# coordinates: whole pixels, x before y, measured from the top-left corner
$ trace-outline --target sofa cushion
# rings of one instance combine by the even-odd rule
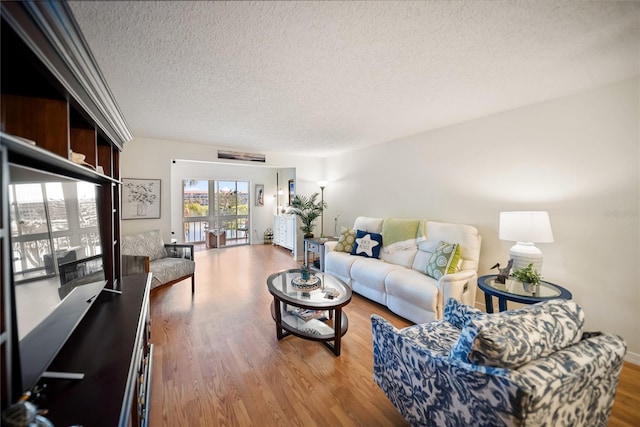
[[[438,296],[438,282],[434,279],[422,273],[409,269],[404,268],[394,270],[388,274],[385,280],[385,285],[388,295],[395,297],[401,300],[410,302],[414,305],[433,312],[437,312]]]
[[[359,230],[357,229],[363,230],[369,232],[377,233],[381,233],[383,225],[384,218],[357,217],[354,223],[354,229]]]
[[[382,249],[382,235],[377,233],[367,232],[363,230],[357,230],[356,235],[355,243],[351,253],[353,255],[357,255],[372,258],[379,258],[381,247]]]
[[[427,265],[426,274],[438,280],[443,276],[447,274],[451,274],[455,272],[457,267],[460,256],[460,246],[456,243],[449,243],[441,241],[431,256]]]
[[[465,304],[453,298],[449,298],[445,304],[444,319],[459,329],[461,329],[473,318],[484,315],[482,311],[474,307]]]
[[[338,252],[342,252],[351,253],[353,249],[354,243],[355,245],[356,231],[354,230],[343,227],[338,242],[335,246],[333,250]]]
[[[380,259],[385,262],[398,265],[407,268],[411,268],[418,250],[417,247],[412,249],[407,249],[390,253],[385,253],[383,249],[380,253]],[[384,237],[383,240],[384,243]],[[424,270],[421,271],[424,272]]]
[[[459,339],[451,350],[450,357],[472,364],[515,369],[534,360],[546,356],[580,341],[583,333],[584,314],[580,306],[569,300],[551,300],[522,308],[494,314],[488,314],[471,316],[463,328]]]
[[[414,258],[411,268],[419,272],[426,274],[427,266],[432,255],[439,243],[438,241],[424,241],[418,245],[418,250]]]
[[[151,262],[152,261],[168,256],[164,247],[164,243],[159,230],[153,230],[146,232],[132,235],[122,236],[121,253],[124,255],[131,255],[148,256]]]
[[[462,260],[460,268],[463,270],[478,270],[479,256],[480,252],[481,240],[476,228],[472,226],[461,224],[446,223],[427,221],[427,238],[431,241],[436,241],[454,242],[460,244],[460,255]]]
[[[459,337],[460,333],[459,329],[444,320],[436,320],[431,322],[418,324],[406,327],[402,329],[398,330],[398,334],[415,341],[428,349],[430,353],[443,357],[447,357],[452,347]]]
[[[152,283],[151,288],[167,283],[185,276],[193,274],[195,270],[195,262],[187,259],[164,257],[166,258],[157,259],[153,262],[150,263],[149,269],[152,274]]]
[[[383,222],[382,229],[382,236],[384,244],[383,252],[389,253],[410,249],[415,249],[417,245],[416,241],[418,225],[420,221],[417,220],[392,218],[388,218]]]
[[[325,258],[325,273],[335,276],[348,283],[350,280],[351,275],[350,271],[353,263],[357,260],[363,258],[353,256],[349,253],[330,251]]]
[[[356,259],[350,270],[352,290],[357,293],[369,299],[387,306],[387,294],[385,286],[385,279],[391,271],[403,268],[396,265],[386,263],[374,258],[369,258],[354,256],[350,257]]]

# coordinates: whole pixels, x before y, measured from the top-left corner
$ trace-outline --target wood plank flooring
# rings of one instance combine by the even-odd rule
[[[391,313],[384,307],[355,294],[351,303],[344,308],[349,320],[349,330],[343,338],[341,357],[336,357],[320,343],[289,336],[278,342],[269,308],[272,298],[266,287],[266,279],[272,272],[297,266],[289,252],[268,244],[196,251],[196,292],[192,299],[189,281],[154,290],[151,297],[152,337],[154,352],[150,425],[157,426],[407,426],[407,424],[372,379],[372,352],[370,314],[377,313],[388,319],[397,327],[408,326],[409,322]],[[609,426],[617,427],[638,426],[640,418],[640,367],[626,364]]]

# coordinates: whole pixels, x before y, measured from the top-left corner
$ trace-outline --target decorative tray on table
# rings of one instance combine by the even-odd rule
[[[297,277],[293,278],[291,282],[293,287],[300,291],[307,292],[320,288],[321,282],[319,277],[315,276],[311,276],[310,278],[306,280],[301,277]]]

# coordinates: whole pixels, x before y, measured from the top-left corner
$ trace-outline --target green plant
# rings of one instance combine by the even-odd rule
[[[513,272],[512,275],[514,278],[524,283],[539,284],[542,278],[539,272],[536,271],[531,262],[527,267],[521,268]]]
[[[317,201],[319,194],[314,192],[309,198],[303,195],[296,195],[292,200],[291,207],[292,205],[292,212],[299,218],[303,225],[299,229],[304,233],[305,237],[312,236],[314,227],[315,227],[314,222],[323,212],[323,210],[327,208],[326,202]]]

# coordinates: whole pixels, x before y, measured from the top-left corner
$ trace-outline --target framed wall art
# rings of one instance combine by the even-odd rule
[[[264,185],[262,184],[256,184],[255,187],[255,205],[258,206],[264,206]]]
[[[295,181],[293,180],[289,180],[288,182],[289,194],[289,198],[288,205],[291,206],[293,199],[295,196]]]
[[[161,179],[150,179],[122,178],[122,219],[153,219],[160,218],[161,186]]]

